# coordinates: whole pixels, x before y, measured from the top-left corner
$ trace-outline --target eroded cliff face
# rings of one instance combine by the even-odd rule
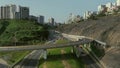
[[[74,23],[66,25],[61,26],[57,28],[58,31],[70,34],[81,35],[82,35],[94,38],[102,41],[107,43],[107,44],[111,46],[116,45],[120,45],[120,15],[116,15],[118,16],[110,16],[99,18],[97,19],[99,20],[90,20],[78,23]]]

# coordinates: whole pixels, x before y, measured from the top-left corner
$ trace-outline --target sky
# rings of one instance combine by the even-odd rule
[[[105,4],[109,2],[113,2],[113,3],[117,1],[115,0],[0,0],[0,6],[3,6],[7,4],[13,4],[17,5],[26,6],[30,8],[30,15],[34,15],[36,16],[41,15],[45,16],[45,20],[47,23],[48,19],[48,18],[52,17],[54,18],[56,22],[62,22],[66,21],[69,16],[70,13],[77,15],[83,16],[83,13],[86,11],[97,11],[97,6],[101,4]]]

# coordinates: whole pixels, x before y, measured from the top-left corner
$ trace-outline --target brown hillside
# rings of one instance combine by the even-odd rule
[[[57,30],[65,33],[78,35],[82,35],[91,37],[105,42],[109,45],[120,45],[120,15],[115,15],[117,16],[108,16],[100,18],[97,20],[90,20],[78,23],[74,23],[61,26],[57,28]]]

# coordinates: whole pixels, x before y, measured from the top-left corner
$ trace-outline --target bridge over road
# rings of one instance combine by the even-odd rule
[[[79,47],[82,46],[87,47],[85,46],[90,47],[91,44],[96,45],[96,43],[99,47],[101,44],[102,43],[100,43],[97,41],[92,39],[84,38],[79,38],[81,39],[77,41],[73,41],[63,44],[50,44],[38,45],[34,45],[20,46],[12,46],[4,47],[0,47],[0,52],[5,51],[19,51],[32,50],[43,50],[43,58],[46,59],[47,59],[47,49],[58,48],[69,47],[73,47],[73,50],[75,52],[76,54],[77,57],[81,56],[80,55],[80,53],[78,53]],[[74,49],[78,50],[76,52],[74,50]],[[102,44],[102,45],[103,45],[104,44]]]
[[[0,47],[0,51],[17,51],[30,50],[34,50],[47,49],[57,48],[70,47],[81,45],[90,43],[94,40],[87,39],[83,39],[83,40],[71,42],[63,44],[50,44],[38,45],[34,45],[20,46],[12,46],[4,47]]]
[[[0,52],[5,51],[16,51],[31,50],[42,50],[43,55],[42,53],[44,59],[47,59],[47,49],[58,48],[69,47],[73,47],[73,52],[75,52],[76,56],[79,57],[80,56],[79,47],[79,46],[90,47],[91,43],[93,45],[102,46],[103,47],[107,44],[98,40],[94,40],[94,39],[83,36],[79,36],[64,34],[62,32],[62,37],[66,38],[72,41],[64,44],[50,44],[38,45],[34,45],[20,46],[10,46],[0,47]],[[74,50],[75,49],[77,50]]]
[[[83,36],[78,36],[72,35],[61,33],[59,34],[63,35],[61,36],[68,39],[72,41],[64,44],[50,44],[38,45],[34,45],[20,46],[10,46],[0,47],[0,52],[5,51],[17,51],[32,50],[43,50],[44,56],[45,54],[44,58],[46,59],[47,49],[58,48],[69,47],[73,47],[73,51],[75,47],[76,48],[79,48],[80,45],[81,47],[81,45],[85,47],[86,47],[87,44],[87,47],[90,47],[91,44],[94,45],[104,48],[106,44],[107,43],[102,42],[98,40],[95,40],[91,38]],[[77,55],[76,53],[77,57],[79,57],[78,53]],[[54,32],[57,33],[59,32]]]

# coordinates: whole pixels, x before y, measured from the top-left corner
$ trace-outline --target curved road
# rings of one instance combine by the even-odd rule
[[[8,68],[8,66],[0,63],[0,68]]]
[[[39,62],[40,57],[42,53],[42,50],[35,50],[30,54],[26,57],[26,58],[21,61],[23,62],[21,62],[14,67],[15,68],[37,68],[37,66]]]
[[[16,47],[0,47],[1,51],[4,50],[6,51],[6,48],[9,52],[9,50],[13,50],[14,52],[14,48],[16,51],[16,49],[21,50],[31,50],[38,49],[47,48],[45,49],[49,48],[47,49],[51,48],[55,48],[60,47],[70,46],[72,43],[73,47],[76,43],[76,46],[78,44],[82,44],[91,42],[93,40],[86,39],[84,40],[82,40],[78,42],[74,42],[66,44],[63,45],[63,44],[57,46],[56,44],[52,44],[51,46],[49,45],[44,46],[46,45],[43,46],[36,46],[38,47],[34,46],[30,46],[30,48],[29,48],[26,46],[18,47],[20,46]],[[25,58],[24,60],[14,67],[15,68],[36,68],[36,67],[38,64],[40,57],[42,53],[42,50],[36,50],[34,51]],[[85,55],[87,56],[81,56],[82,59],[86,65],[86,68],[101,68],[88,56],[90,55]],[[1,68],[5,68],[3,64],[2,66],[4,67],[0,67]]]
[[[13,67],[16,68],[38,68],[39,64],[38,66],[39,62],[39,61],[42,55],[43,50],[35,50],[33,51],[27,56],[19,63],[15,66]],[[56,39],[54,39],[52,40],[45,43],[46,44],[50,44],[54,43]]]
[[[80,56],[81,60],[85,63],[85,68],[99,68],[101,67],[97,64],[96,63],[89,55],[85,50],[84,52],[84,49],[80,47],[79,47],[78,51],[80,51],[78,52],[82,54]]]
[[[0,68],[8,68],[8,66],[6,62],[2,59],[0,59]]]

